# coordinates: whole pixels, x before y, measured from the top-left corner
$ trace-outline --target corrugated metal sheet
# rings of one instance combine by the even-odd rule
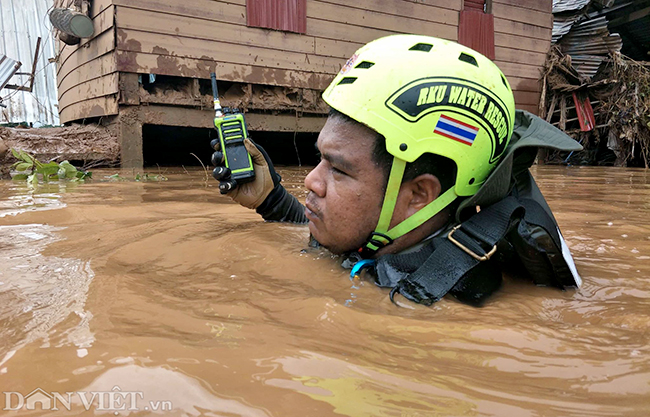
[[[560,13],[569,11],[573,11],[580,10],[589,4],[591,0],[553,0],[553,13]]]
[[[32,93],[6,89],[0,90],[0,96],[5,98],[4,103],[7,107],[0,110],[0,123],[11,122],[26,122],[38,125],[59,125],[55,64],[49,64],[48,59],[56,55],[55,41],[51,34],[50,25],[47,12],[53,4],[53,0],[0,0],[0,53],[23,63],[20,72],[31,72],[37,39],[42,36],[41,50],[36,68],[37,73]],[[28,83],[29,76],[15,76],[11,79],[10,84],[22,85]]]
[[[555,44],[556,42],[570,31],[574,23],[579,19],[579,15],[574,15],[565,17],[555,16],[554,19],[553,29],[552,36],[552,43]]]
[[[21,66],[21,63],[17,61],[0,54],[0,88],[3,88],[15,74]]]
[[[282,1],[272,0],[246,0],[247,16],[247,25],[250,26],[267,28],[300,33],[306,33],[306,0],[286,0]]]
[[[597,72],[608,53],[622,50],[622,38],[617,34],[610,34],[607,26],[608,22],[605,16],[584,20],[577,22],[578,18],[584,17],[582,14],[576,14],[571,17],[563,17],[555,16],[553,39],[560,45],[563,52],[571,56],[573,66],[582,76],[591,79]]]

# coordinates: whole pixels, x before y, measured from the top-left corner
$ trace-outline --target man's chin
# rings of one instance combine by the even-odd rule
[[[314,222],[310,220],[308,224],[309,229],[311,238],[317,241],[320,247],[326,248],[328,250],[333,254],[338,255],[347,254],[345,253],[355,252],[361,247],[362,243],[358,245],[352,245],[352,247],[346,247],[350,245],[341,245],[341,241],[337,242],[332,237],[325,234],[321,232]]]
[[[340,249],[323,235],[312,221],[309,221],[308,225],[310,233],[312,239],[316,241],[320,247],[324,248],[336,255],[343,253]]]

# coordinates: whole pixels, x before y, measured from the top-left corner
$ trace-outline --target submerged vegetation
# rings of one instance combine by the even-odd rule
[[[27,181],[28,184],[35,185],[41,182],[47,183],[51,181],[63,180],[73,182],[83,182],[88,179],[92,179],[92,172],[82,170],[77,168],[68,161],[57,162],[53,161],[47,162],[41,162],[34,156],[22,150],[17,150],[12,148],[11,153],[18,160],[10,168],[15,172],[11,178],[16,181]],[[169,180],[164,174],[139,173],[135,173],[131,176],[126,177],[118,173],[104,177],[110,181],[160,182]]]
[[[26,181],[30,184],[35,185],[40,181],[47,182],[54,180],[67,180],[73,182],[82,182],[92,177],[92,173],[78,169],[67,161],[57,162],[53,161],[45,163],[38,160],[34,157],[26,152],[11,148],[12,154],[18,161],[11,166],[12,169],[19,172],[11,177],[17,181]]]

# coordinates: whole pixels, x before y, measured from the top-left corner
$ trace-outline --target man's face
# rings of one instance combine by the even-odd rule
[[[372,160],[375,138],[374,132],[363,125],[346,122],[337,117],[329,117],[319,136],[317,146],[321,154],[321,161],[309,174],[305,179],[305,185],[310,192],[306,200],[306,215],[309,220],[309,229],[314,238],[321,244],[337,254],[358,249],[375,228],[379,217],[383,200],[385,178],[381,168]]]

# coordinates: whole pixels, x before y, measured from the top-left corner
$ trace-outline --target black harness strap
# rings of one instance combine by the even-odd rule
[[[523,218],[525,210],[515,197],[510,196],[490,206],[485,208],[455,229],[452,236],[455,243],[446,236],[436,238],[433,243],[435,248],[426,261],[410,274],[404,274],[395,287],[398,292],[408,299],[426,305],[430,305],[443,297],[457,284],[460,279],[481,262],[480,258],[487,259],[495,246],[509,231],[517,220]],[[381,258],[377,266],[379,270],[382,266]]]

